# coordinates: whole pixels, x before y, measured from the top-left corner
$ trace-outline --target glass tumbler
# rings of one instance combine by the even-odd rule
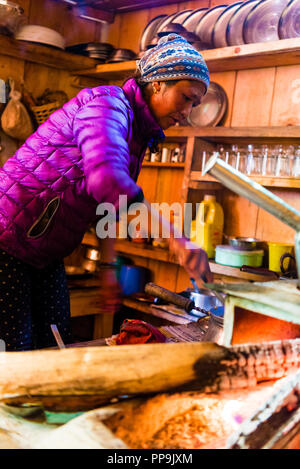
[[[295,153],[293,158],[292,171],[292,176],[295,177],[299,177],[300,175],[300,146],[299,146],[295,149]]]

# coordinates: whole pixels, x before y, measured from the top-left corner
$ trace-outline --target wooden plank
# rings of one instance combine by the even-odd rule
[[[288,65],[295,65],[299,64],[300,58],[300,38],[293,38],[278,41],[243,45],[203,51],[201,52],[211,73],[239,70],[246,70]],[[99,65],[93,69],[81,70],[81,74],[100,76],[107,80],[115,78],[126,71],[127,74],[135,71],[135,61],[123,62],[118,73],[116,64],[111,64]]]
[[[272,111],[270,125],[281,126],[299,126],[300,124],[300,65],[295,65],[293,66],[278,67],[276,73]]]
[[[227,140],[231,142],[251,139],[251,141],[257,140],[274,141],[280,139],[285,139],[289,141],[299,142],[299,126],[256,126],[250,127],[246,126],[240,127],[223,127],[225,126],[210,127],[174,126],[170,128],[165,132],[168,139],[175,138],[182,138],[180,139],[197,137],[217,142],[226,142]]]
[[[283,242],[290,243],[294,244],[295,240],[295,231],[291,228],[264,210],[259,208],[258,213],[258,220],[256,232],[256,237],[269,241],[278,242]],[[280,197],[296,209],[300,210],[299,191],[291,191],[275,190],[271,191],[276,195]]]
[[[300,56],[300,38],[292,38],[271,42],[248,44],[204,51],[203,55],[211,72],[237,70],[241,70],[288,65],[298,64]]]
[[[262,68],[262,69],[242,71],[237,72],[237,76],[232,115],[232,126],[245,127],[255,126],[256,127],[269,125],[275,77],[275,68]]]
[[[250,180],[251,179],[260,184],[266,187],[291,188],[291,189],[300,188],[300,182],[299,178],[291,177],[284,177],[262,176],[250,176]],[[200,184],[208,182],[215,183],[219,182],[214,178],[212,176],[206,175],[203,176],[201,171],[191,171],[191,177],[190,181],[189,186],[195,188],[201,188]],[[199,183],[198,185],[192,183]]]
[[[140,41],[142,32],[146,26],[148,22],[149,14],[148,9],[122,14],[121,24],[120,28],[120,32],[119,47],[128,49],[133,50],[137,55],[140,49]]]
[[[236,72],[231,71],[229,72],[225,72],[211,73],[210,78],[211,82],[215,82],[222,86],[227,96],[228,102],[227,112],[220,125],[227,127],[230,127],[231,123],[232,113],[233,108],[234,94],[236,79]]]
[[[143,190],[145,197],[150,203],[158,201],[157,200],[156,194],[157,192],[157,188],[159,173],[158,168],[152,167],[154,168],[150,168],[147,166],[143,167],[142,168],[138,178],[137,183]]]
[[[14,39],[0,34],[0,43],[1,55],[15,58],[59,69],[72,71],[82,69],[96,65],[97,61],[84,56],[75,55],[64,51],[40,44],[14,40]]]

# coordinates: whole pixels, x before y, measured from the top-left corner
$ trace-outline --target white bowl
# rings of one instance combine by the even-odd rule
[[[45,27],[37,25],[22,25],[19,29],[15,35],[15,39],[24,41],[35,42],[39,43],[53,46],[61,49],[65,49],[65,40],[63,36],[55,30]]]

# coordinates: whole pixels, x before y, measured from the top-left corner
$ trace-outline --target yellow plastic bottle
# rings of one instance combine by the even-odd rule
[[[205,250],[209,258],[215,258],[215,250],[216,246],[222,244],[224,221],[224,213],[220,204],[216,201],[216,197],[212,195],[205,195],[203,200],[200,204],[198,209],[194,226],[194,237],[196,242],[201,248]]]

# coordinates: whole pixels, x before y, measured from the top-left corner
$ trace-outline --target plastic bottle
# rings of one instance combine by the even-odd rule
[[[194,234],[196,243],[203,249],[205,250],[209,258],[215,258],[215,250],[216,246],[222,244],[224,221],[224,213],[220,204],[216,202],[216,197],[212,195],[205,195],[203,200],[199,206],[196,217],[196,222],[194,226],[195,230]]]

